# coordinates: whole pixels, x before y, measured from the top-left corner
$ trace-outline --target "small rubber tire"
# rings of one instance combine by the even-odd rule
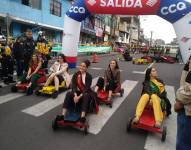
[[[16,86],[17,85],[15,85],[11,87],[11,92],[17,92],[18,90]]]
[[[58,128],[58,127],[56,119],[55,118],[52,122],[52,128],[55,132]]]
[[[127,134],[129,132],[131,132],[132,128],[132,123],[133,119],[131,118],[127,123],[126,130]]]
[[[37,96],[40,96],[42,94],[38,91],[40,90],[38,88],[35,92],[36,97]]]
[[[165,142],[167,134],[167,128],[168,127],[164,126],[162,131],[162,135],[161,140],[163,142]]]
[[[123,97],[124,93],[124,89],[121,89],[120,93],[120,97]]]

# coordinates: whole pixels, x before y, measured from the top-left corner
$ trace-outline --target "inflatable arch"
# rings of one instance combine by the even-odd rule
[[[84,19],[92,14],[107,14],[130,15],[157,15],[168,21],[172,23],[176,33],[182,56],[184,62],[186,62],[191,54],[191,0],[77,0],[66,13],[64,20],[64,34],[62,43],[63,45],[63,49],[62,51],[66,56],[70,68],[75,68],[77,59],[77,51],[80,33],[81,23]]]

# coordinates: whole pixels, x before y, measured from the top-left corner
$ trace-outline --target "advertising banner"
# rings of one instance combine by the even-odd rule
[[[161,0],[160,8],[157,14],[159,16],[172,23],[176,22],[177,21],[183,17],[191,11],[191,0]]]
[[[88,10],[92,13],[103,14],[116,14],[133,15],[137,15],[156,14],[160,5],[160,0],[85,0],[86,6]]]

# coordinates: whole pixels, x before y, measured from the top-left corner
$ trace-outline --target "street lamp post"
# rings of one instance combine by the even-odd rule
[[[151,31],[150,44],[151,47],[152,45],[152,41],[153,35],[153,31]]]

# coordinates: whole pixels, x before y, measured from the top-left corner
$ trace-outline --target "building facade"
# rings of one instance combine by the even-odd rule
[[[71,5],[71,0],[1,0],[0,3],[0,32],[6,35],[7,33],[7,25],[9,30],[8,34],[11,36],[15,37],[19,36],[25,32],[27,28],[29,28],[33,30],[35,39],[37,36],[38,31],[45,31],[46,35],[49,40],[57,42],[61,42],[62,34],[63,34],[64,18],[65,13]]]

